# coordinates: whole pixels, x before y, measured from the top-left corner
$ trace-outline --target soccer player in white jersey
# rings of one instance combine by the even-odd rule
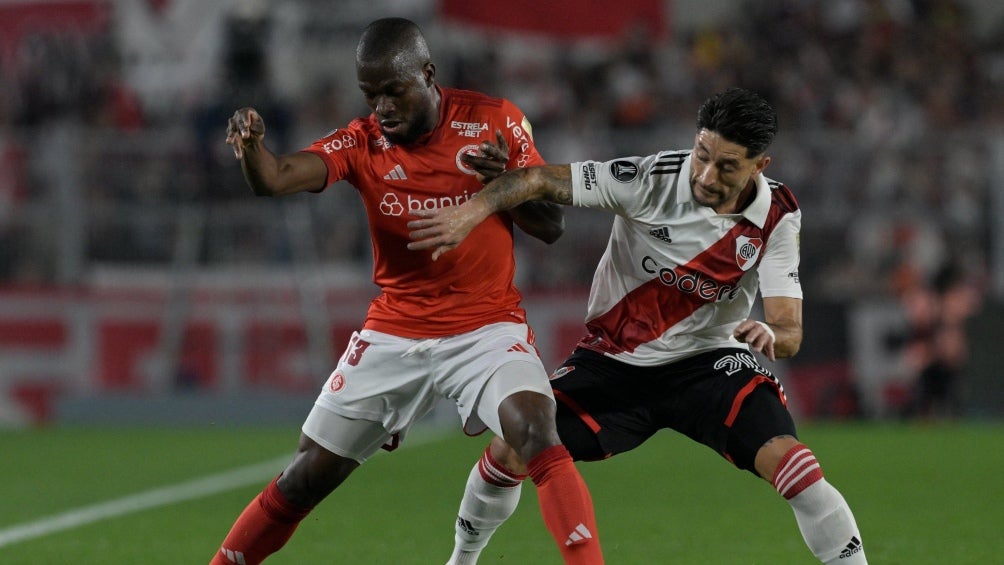
[[[553,373],[551,383],[558,404],[557,425],[561,439],[576,460],[599,460],[636,448],[661,428],[674,429],[713,449],[732,464],[769,482],[790,505],[807,546],[823,564],[866,564],[867,560],[855,519],[844,497],[827,481],[813,452],[799,440],[780,382],[755,359],[754,351],[772,360],[796,354],[802,341],[802,294],[798,279],[800,210],[789,188],[762,175],[772,158],[766,152],[777,130],[777,115],[763,97],[735,87],[712,96],[700,106],[693,149],[601,162],[591,161],[514,170],[494,179],[477,197],[460,206],[424,213],[410,223],[413,249],[433,249],[434,259],[455,248],[483,219],[526,201],[539,200],[606,210],[616,214],[607,248],[594,274],[586,318],[587,334],[561,368]],[[456,525],[456,543],[450,564],[473,564],[494,531],[516,508],[525,467],[506,444],[496,437],[470,474]],[[764,322],[749,318],[757,292],[762,296]]]

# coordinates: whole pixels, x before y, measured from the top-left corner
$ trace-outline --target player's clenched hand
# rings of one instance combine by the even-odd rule
[[[409,235],[414,241],[406,246],[412,250],[433,249],[432,259],[436,260],[444,253],[457,247],[475,227],[491,214],[481,199],[474,198],[461,205],[432,210],[417,210],[412,213],[421,219],[408,221]]]
[[[765,323],[750,319],[746,319],[737,326],[734,331],[734,336],[738,341],[749,344],[754,351],[764,353],[771,362],[775,361],[775,354],[774,349],[775,335],[772,329]]]
[[[501,130],[496,130],[497,145],[485,140],[479,145],[477,154],[465,154],[461,156],[462,161],[475,170],[477,179],[482,183],[487,183],[505,171],[509,158],[509,147]]]
[[[232,146],[236,159],[242,159],[245,147],[261,142],[265,133],[265,125],[260,115],[252,108],[241,108],[235,112],[233,116],[228,121],[226,143]]]

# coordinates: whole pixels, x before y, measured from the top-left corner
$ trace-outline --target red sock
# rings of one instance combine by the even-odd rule
[[[545,450],[528,462],[528,473],[537,487],[539,503],[545,524],[557,543],[566,564],[598,565],[603,562],[591,497],[566,448],[561,444]]]
[[[312,509],[296,507],[288,502],[277,486],[275,479],[246,507],[236,521],[210,565],[257,565],[267,557],[281,548],[290,538],[300,522]]]

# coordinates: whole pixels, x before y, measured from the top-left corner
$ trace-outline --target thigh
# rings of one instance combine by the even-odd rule
[[[778,435],[794,435],[794,428],[779,382],[747,351],[721,348],[666,365],[653,367],[634,367],[587,350],[578,350],[551,379],[558,406],[558,430],[562,440],[577,459],[601,459],[635,448],[661,429],[672,429],[712,449],[740,468],[754,472],[755,451],[769,439]]]
[[[671,411],[669,426],[714,450],[738,467],[759,476],[754,465],[756,453],[767,440],[782,435],[795,435],[794,424],[786,406],[786,400],[779,381],[747,351],[732,349],[723,349],[702,354],[678,363],[676,369],[682,385],[677,388]]]
[[[548,425],[553,424],[554,399],[549,382],[541,376],[542,366],[524,361],[511,361],[501,366],[493,373],[484,387],[476,403],[476,412],[471,413],[464,423],[464,429],[467,434],[486,428],[507,441],[511,439],[507,430],[532,424],[535,420],[534,415],[547,411]],[[508,425],[503,425],[503,416],[501,408],[505,400],[518,393],[529,392],[537,395],[530,404],[521,402],[512,406],[512,416],[506,419]]]
[[[503,431],[498,421],[498,407],[505,398],[522,391],[531,391],[551,397],[547,374],[533,343],[532,334],[526,324],[498,323],[489,325],[474,331],[445,339],[433,349],[436,357],[435,384],[437,393],[455,403],[466,434],[477,435],[489,427],[496,435],[502,435]]]
[[[651,437],[660,427],[653,418],[650,401],[653,391],[645,384],[649,382],[646,368],[633,367],[591,351],[579,349],[550,378],[557,405],[556,421],[559,435],[575,460],[598,460],[633,449]]]
[[[316,403],[302,425],[303,434],[328,451],[342,457],[351,459],[361,464],[382,447],[391,443],[394,438],[379,421],[356,419],[343,416]]]
[[[378,421],[388,433],[403,438],[410,426],[434,407],[437,398],[432,383],[433,364],[427,351],[438,340],[419,340],[403,338],[369,330],[364,330],[353,334],[339,363],[321,389],[315,405],[351,420]]]
[[[792,417],[776,388],[767,382],[759,382],[743,401],[736,417],[729,428],[725,454],[738,468],[750,471],[753,475],[761,476],[755,467],[756,454],[769,440],[781,436],[790,436],[797,439],[796,427]]]
[[[301,508],[312,508],[336,488],[360,465],[359,461],[337,454],[323,447],[306,434],[301,433],[296,454],[277,480],[277,486],[290,503]]]

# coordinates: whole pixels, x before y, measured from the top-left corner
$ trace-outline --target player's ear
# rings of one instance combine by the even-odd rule
[[[423,71],[425,78],[426,86],[432,86],[435,81],[436,67],[432,62],[428,62],[423,66]]]

